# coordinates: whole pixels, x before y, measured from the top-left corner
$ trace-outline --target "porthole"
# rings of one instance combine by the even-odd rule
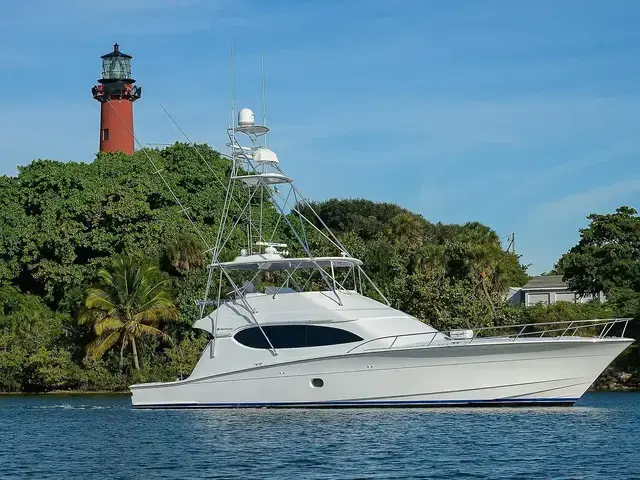
[[[318,378],[315,378],[310,381],[311,386],[315,388],[320,388],[324,386],[324,382],[322,379]]]

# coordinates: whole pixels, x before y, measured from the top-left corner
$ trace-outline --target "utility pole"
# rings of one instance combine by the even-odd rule
[[[515,233],[513,233],[509,235],[509,243],[506,250],[507,250],[508,253],[513,253],[514,255],[516,254],[515,245]]]

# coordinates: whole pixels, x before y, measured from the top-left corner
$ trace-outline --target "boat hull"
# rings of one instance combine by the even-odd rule
[[[572,405],[580,398],[598,376],[632,341],[627,339],[572,339],[462,344],[442,347],[391,349],[355,352],[347,354],[277,363],[175,382],[131,386],[133,408],[166,408],[301,407],[305,408],[318,407],[422,407],[467,406]]]

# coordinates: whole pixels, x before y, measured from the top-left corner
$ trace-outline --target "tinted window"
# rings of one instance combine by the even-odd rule
[[[340,329],[331,327],[308,325],[282,325],[278,326],[264,326],[262,329],[276,349],[283,348],[296,348],[322,346],[341,344],[362,341],[362,338],[350,332]],[[251,327],[237,333],[234,338],[240,343],[248,347],[266,349],[270,347],[259,327]]]
[[[348,331],[336,328],[317,326],[307,326],[306,346],[312,347],[313,346],[321,346],[339,344],[362,341],[362,338]]]

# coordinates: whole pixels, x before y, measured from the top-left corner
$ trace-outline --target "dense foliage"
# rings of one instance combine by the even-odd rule
[[[17,177],[0,177],[0,391],[42,391],[58,389],[123,390],[134,381],[170,380],[187,376],[208,340],[202,332],[191,329],[206,280],[204,245],[174,201],[168,186],[178,195],[206,241],[214,243],[225,195],[221,180],[228,177],[230,164],[209,147],[177,144],[162,150],[148,149],[131,154],[101,154],[90,164],[37,160],[20,169]],[[508,286],[522,286],[529,278],[518,257],[503,250],[497,233],[476,222],[459,225],[435,224],[396,205],[362,200],[332,200],[311,205],[351,253],[365,262],[366,269],[393,305],[443,330],[453,327],[611,316],[615,313],[608,305],[561,305],[525,309],[505,306],[503,297]],[[151,297],[162,290],[158,303],[160,310],[146,313],[136,307],[146,303],[118,285],[117,276],[144,283]],[[244,246],[240,237],[232,235],[222,256],[231,258]],[[310,244],[321,254],[327,246],[319,235],[308,232]],[[581,270],[573,264],[563,259],[561,263],[568,273]],[[275,226],[275,212],[267,209],[265,223]],[[229,216],[234,222],[240,213],[234,204]],[[637,283],[622,283],[623,287],[637,292]],[[161,167],[168,187],[154,172]],[[298,217],[292,212],[290,222],[295,225]],[[235,191],[239,201],[247,192]],[[149,288],[157,285],[162,287],[150,293]],[[284,237],[291,234],[281,227]]]
[[[522,286],[529,279],[517,256],[504,250],[496,233],[489,228],[476,222],[459,225],[432,224],[419,215],[392,204],[376,203],[366,200],[330,200],[311,207],[354,255],[364,261],[369,273],[381,287],[393,306],[409,313],[441,329],[446,329],[462,325],[491,325],[504,299],[505,292],[509,286]]]
[[[582,294],[596,294],[602,291],[623,315],[640,317],[640,217],[633,208],[624,206],[617,209],[615,213],[601,215],[595,214],[589,215],[590,224],[587,228],[580,230],[580,242],[561,258],[556,268],[574,290]]]
[[[39,390],[64,388],[123,389],[134,379],[172,379],[188,374],[206,342],[202,335],[189,329],[194,317],[194,300],[202,294],[203,258],[188,247],[194,243],[186,220],[149,160],[148,154],[181,200],[190,208],[189,213],[206,237],[214,238],[224,199],[221,185],[215,180],[228,176],[229,164],[208,147],[176,144],[168,149],[140,151],[131,156],[119,153],[100,154],[92,164],[65,163],[48,160],[37,160],[20,169],[17,177],[0,177],[0,283],[3,287],[0,302],[0,371],[0,391]],[[90,326],[78,324],[77,318],[85,302],[86,290],[99,280],[98,272],[120,254],[145,258],[161,267],[178,310],[178,320],[164,330],[174,341],[172,345],[155,341],[143,343],[138,350],[140,371],[134,374],[132,358],[129,352],[123,370],[119,365],[119,350],[109,352],[101,359],[86,356],[87,347],[95,338]],[[51,373],[67,372],[62,382],[38,373],[37,364]],[[175,245],[187,245],[180,254],[176,253]]]

